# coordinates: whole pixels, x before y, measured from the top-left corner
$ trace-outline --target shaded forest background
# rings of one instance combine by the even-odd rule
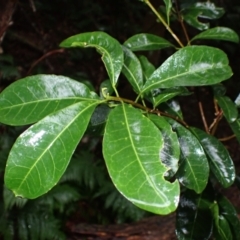
[[[63,50],[58,47],[59,43],[66,38],[75,34],[92,31],[104,31],[116,38],[122,43],[132,35],[143,32],[156,34],[172,41],[165,28],[156,21],[155,17],[141,1],[135,0],[50,0],[34,0],[12,1],[0,0],[0,91],[17,79],[30,75],[42,73],[64,75],[85,83],[91,88],[98,92],[100,84],[108,77],[98,52],[93,49],[79,49]],[[138,209],[122,197],[111,183],[102,158],[101,147],[101,137],[93,132],[89,131],[80,144],[82,150],[78,149],[60,183],[50,192],[36,200],[15,199],[11,192],[4,188],[3,182],[4,170],[8,153],[15,139],[27,127],[11,127],[0,124],[0,194],[1,198],[0,207],[0,235],[6,239],[24,239],[24,236],[31,236],[30,239],[37,239],[34,234],[44,234],[42,239],[65,239],[65,235],[80,240],[79,224],[106,224],[129,223],[137,221],[150,216],[150,214]],[[234,100],[240,92],[240,47],[229,43],[205,41],[205,44],[221,48],[228,54],[234,74],[231,80],[224,83],[227,87],[228,95]],[[240,35],[240,3],[236,0],[215,0],[216,5],[224,8],[226,12],[222,19],[210,22],[211,26],[224,26],[232,28]],[[179,99],[187,122],[193,125],[202,127],[201,117],[198,110],[196,97],[192,96]],[[206,105],[205,113],[207,118],[212,118],[214,114],[213,106],[208,105],[211,93],[208,88],[201,88],[198,95]],[[155,66],[159,66],[170,54],[172,50],[148,52],[148,57]],[[240,150],[236,141],[232,138],[226,145],[238,167],[240,159]],[[167,230],[174,221],[174,216],[154,220],[156,224],[152,224],[155,230],[163,229],[164,223]],[[132,96],[131,88],[122,76],[119,87],[122,97]],[[223,121],[216,136],[223,137],[231,136],[231,131]],[[233,188],[228,193],[236,207],[240,211],[239,194]],[[179,24],[176,20],[171,26],[185,44],[186,42]],[[125,237],[130,235],[124,224],[124,230],[114,229],[112,235],[126,231]],[[178,5],[197,2],[194,0],[178,0]],[[194,36],[198,31],[188,26],[187,29],[190,36]],[[162,0],[155,0],[151,2],[157,7],[164,4]],[[99,229],[98,237],[107,230]],[[147,226],[146,222],[140,224]]]

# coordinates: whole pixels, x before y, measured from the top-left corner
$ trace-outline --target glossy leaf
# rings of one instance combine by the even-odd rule
[[[178,162],[180,155],[180,149],[178,140],[177,135],[174,131],[173,133],[171,126],[163,117],[152,114],[148,116],[151,121],[159,128],[162,134],[163,138],[163,148],[161,149],[160,156],[161,161],[170,169],[167,173],[166,171],[165,177],[169,178],[171,177],[177,172],[178,168]]]
[[[117,85],[116,84],[122,68],[123,62],[123,53],[122,48],[119,42],[118,41],[107,34],[103,32],[87,32],[89,33],[84,33],[75,35],[70,37],[63,41],[60,45],[60,47],[68,48],[73,47],[82,47],[86,48],[88,47],[92,47],[96,48],[98,52],[102,55],[102,59],[108,73],[108,74],[113,86]]]
[[[123,46],[124,56],[124,62],[122,71],[132,86],[135,92],[138,93],[140,92],[143,86],[143,73],[140,62],[136,56],[132,51],[127,48]]]
[[[7,187],[13,191],[16,196],[33,199],[47,192],[57,183],[64,172],[76,147],[84,133],[86,129],[91,116],[97,104],[96,102],[80,102],[54,113],[46,117],[25,131],[16,141],[11,151],[7,162],[5,174],[5,183]]]
[[[209,173],[209,167],[207,158],[201,145],[196,137],[187,129],[180,124],[175,121],[168,119],[172,126],[174,131],[176,131],[180,145],[181,153],[179,168],[176,176],[180,183],[189,189],[193,190],[197,193],[201,193],[205,188],[208,181]]]
[[[157,50],[169,47],[174,47],[170,42],[156,35],[145,33],[140,33],[142,34],[138,34],[131,37],[124,42],[124,45],[133,51]]]
[[[162,89],[157,89],[152,91],[152,101],[154,108],[155,108],[163,102],[165,102],[175,97],[176,96],[181,95],[185,93],[185,94],[189,94],[188,90],[186,88],[182,87],[175,87],[177,88],[172,88],[161,90]]]
[[[168,25],[169,25],[170,21],[169,23],[169,18],[172,6],[172,0],[164,0],[164,1],[166,8],[166,13]]]
[[[129,105],[121,104],[110,112],[106,126],[103,142],[103,153],[109,173],[113,182],[117,188],[126,198],[137,206],[148,211],[159,214],[167,214],[175,210],[177,206],[179,198],[179,185],[177,181],[170,183],[164,179],[164,175],[168,169],[159,160],[160,151],[163,146],[163,137],[158,129],[149,119],[142,115],[141,111],[130,106]]]
[[[205,46],[189,46],[181,49],[171,56],[157,69],[154,72],[144,86],[142,92],[148,92],[153,89],[162,88],[169,88],[179,86],[195,86],[210,85],[218,83],[229,78],[232,74],[230,66],[229,68],[227,55],[219,49],[211,47]]]
[[[111,109],[108,105],[104,104],[100,105],[98,105],[95,109],[95,110],[92,115],[88,126],[87,133],[87,134],[96,135],[98,136],[103,134],[105,125],[107,120],[108,114],[110,113]]]
[[[237,33],[231,29],[226,27],[216,27],[207,30],[195,36],[191,41],[193,41],[199,39],[209,39],[222,40],[229,41],[237,43],[239,42],[239,37]]]
[[[216,222],[215,226],[216,230],[215,233],[216,239],[221,240],[231,240],[233,239],[232,236],[231,230],[228,222],[224,216],[223,215],[219,215]]]
[[[224,13],[224,9],[222,8],[216,7],[214,3],[208,1],[206,2],[198,2],[190,6],[183,10],[183,12],[182,12],[184,20],[190,25],[200,30],[205,30],[209,28],[209,23],[206,23],[200,22],[198,18],[211,19],[217,19],[221,17]]]
[[[83,84],[66,77],[53,75],[35,75],[16,81],[4,90],[0,95],[0,122],[10,125],[24,125],[36,122],[48,115],[73,104],[80,101],[94,100],[98,101],[98,96],[93,92],[92,92]]]
[[[236,209],[234,207],[228,199],[223,196],[219,196],[221,197],[218,197],[217,201],[219,205],[221,214],[222,215],[225,217],[229,224],[232,230],[232,231],[234,238],[232,239],[240,239],[240,222],[237,213]]]
[[[172,99],[168,101],[161,104],[161,110],[172,115],[177,117],[178,118],[183,119],[183,116],[179,102],[175,99]]]
[[[209,163],[211,171],[212,171],[216,178],[218,182],[220,182],[222,186],[226,188],[233,184],[233,183],[235,179],[235,169],[234,164],[229,153],[226,148],[219,140],[203,131],[199,129],[195,128],[191,128],[191,130],[199,140],[206,153],[209,157]]]
[[[231,123],[229,123],[229,124],[237,139],[240,144],[240,119],[238,118],[237,120]]]
[[[237,119],[238,115],[238,111],[236,106],[229,97],[225,96],[216,96],[216,99],[218,104],[223,111],[224,116],[227,120],[229,123],[233,122]]]
[[[144,79],[146,81],[144,81],[145,83],[152,74],[155,70],[155,68],[153,64],[149,62],[147,58],[144,56],[140,56],[139,59],[140,62],[142,67]]]
[[[239,109],[240,106],[240,93],[235,100],[234,102]]]
[[[211,199],[209,197],[202,194],[198,195],[192,191],[188,190],[183,192],[181,196],[180,203],[177,211],[176,222],[176,234],[178,239],[185,240],[199,240],[206,239],[204,240],[210,239],[212,232],[213,222],[213,218],[209,209],[211,203]],[[201,207],[201,201],[207,203],[205,208]]]

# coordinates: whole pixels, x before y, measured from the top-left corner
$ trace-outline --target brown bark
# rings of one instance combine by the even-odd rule
[[[135,223],[130,224],[108,225],[108,226],[88,224],[80,224],[70,227],[71,237],[68,238],[68,240],[84,240],[82,239],[89,240],[176,240],[175,231],[175,213],[167,216],[155,216],[147,218]]]

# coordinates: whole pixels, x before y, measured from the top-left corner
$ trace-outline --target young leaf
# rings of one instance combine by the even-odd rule
[[[131,51],[143,51],[148,50],[146,51],[153,50],[158,50],[169,47],[175,47],[171,43],[163,38],[160,37],[152,34],[142,33],[140,34],[138,34],[131,37],[124,42],[124,46],[128,47]]]
[[[215,235],[216,239],[221,240],[230,240],[234,239],[232,237],[232,233],[228,222],[224,216],[223,215],[219,215],[216,221],[215,222]]]
[[[107,34],[103,32],[90,32],[86,33],[78,34],[65,39],[60,45],[60,47],[68,48],[73,47],[92,47],[96,48],[98,52],[102,55],[102,59],[108,73],[110,79],[112,83],[112,84],[114,88],[116,84],[122,68],[123,62],[123,53],[122,48],[119,42],[118,41]]]
[[[206,239],[204,240],[210,239],[211,233],[212,235],[213,218],[209,209],[212,200],[210,196],[205,196],[205,194],[198,195],[192,191],[188,190],[183,192],[181,196],[180,203],[177,211],[176,222],[176,234],[179,239],[183,240],[202,239]],[[201,207],[201,202],[205,202],[206,207]]]
[[[58,181],[64,172],[76,147],[84,133],[86,129],[91,116],[97,104],[96,102],[88,102],[86,101],[77,103],[50,115],[46,117],[25,131],[16,141],[9,155],[7,162],[5,174],[5,183],[7,187],[13,191],[16,196],[33,199],[49,191]]]
[[[152,114],[148,116],[151,121],[159,128],[162,134],[164,141],[164,145],[162,149],[161,148],[160,157],[161,161],[169,168],[169,171],[164,175],[169,178],[171,177],[177,172],[178,168],[178,162],[180,155],[180,149],[178,140],[177,135],[176,133],[172,131],[171,125],[162,117],[155,115]]]
[[[207,30],[195,36],[191,41],[193,41],[199,39],[209,39],[222,40],[229,41],[237,43],[239,42],[239,37],[237,33],[231,29],[226,27],[216,27]]]
[[[165,5],[166,7],[166,11],[167,21],[168,25],[170,25],[169,18],[172,6],[172,0],[164,0]]]
[[[15,82],[1,92],[0,97],[0,122],[10,125],[26,125],[38,121],[48,115],[73,104],[80,101],[94,100],[98,101],[98,96],[93,92],[92,92],[83,84],[64,76],[48,75],[36,75],[24,78]]]
[[[234,235],[234,239],[240,239],[240,222],[237,213],[236,209],[234,207],[228,199],[223,196],[219,196],[217,200],[217,201],[219,205],[221,214],[224,216],[230,225],[231,228]]]
[[[224,52],[219,49],[211,47],[205,46],[188,46],[181,49],[171,56],[157,69],[154,72],[144,86],[142,92],[148,92],[153,89],[162,88],[168,88],[178,86],[194,86],[211,85],[220,82],[229,78],[232,74],[231,68],[230,68],[227,56]]]
[[[207,158],[201,145],[196,137],[187,129],[175,121],[171,119],[166,118],[172,126],[174,131],[176,131],[180,145],[181,153],[180,163],[178,171],[176,175],[177,179],[186,187],[193,190],[197,193],[201,193],[205,188],[208,181],[209,173],[209,167]]]
[[[124,63],[122,71],[132,86],[135,92],[137,93],[141,92],[141,90],[143,86],[143,73],[140,62],[136,56],[132,51],[127,48],[123,46],[124,58]]]
[[[223,113],[228,122],[233,122],[237,119],[238,115],[238,111],[236,106],[229,97],[225,96],[217,96],[215,97],[216,99],[218,104],[223,111]]]
[[[218,181],[220,182],[222,186],[226,188],[233,184],[233,183],[235,179],[235,171],[234,164],[227,150],[223,144],[214,137],[197,128],[191,128],[191,130],[199,140],[206,153],[209,157],[209,162],[210,168],[213,173]]]
[[[164,179],[164,175],[167,169],[159,160],[161,148],[163,147],[163,138],[157,127],[147,118],[141,114],[141,111],[125,104],[121,104],[111,111],[107,122],[103,142],[103,153],[109,173],[116,187],[126,198],[137,206],[145,210],[158,214],[167,214],[175,210],[177,206],[179,197],[179,185],[177,181],[170,183]]]

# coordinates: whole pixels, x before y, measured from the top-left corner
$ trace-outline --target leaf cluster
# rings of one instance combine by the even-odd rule
[[[65,196],[59,196],[54,191],[47,193],[59,181],[64,183],[63,175],[75,150],[87,131],[98,132],[103,135],[102,150],[108,172],[115,186],[124,197],[139,208],[157,214],[165,215],[177,210],[176,232],[179,239],[196,239],[199,233],[202,239],[208,239],[213,235],[218,239],[237,239],[240,226],[235,209],[225,198],[217,194],[216,181],[222,188],[229,188],[234,182],[236,177],[235,166],[229,153],[221,141],[214,136],[219,122],[224,117],[239,141],[240,138],[238,104],[239,97],[234,103],[222,90],[220,83],[230,78],[233,74],[226,54],[219,48],[196,44],[205,39],[228,41],[234,43],[239,43],[239,37],[234,30],[224,27],[210,28],[210,23],[200,22],[201,18],[209,20],[220,18],[224,13],[224,9],[218,7],[210,1],[183,5],[181,11],[169,0],[165,2],[165,16],[155,9],[149,0],[143,0],[176,41],[176,45],[164,38],[147,33],[142,33],[132,36],[122,44],[116,39],[101,31],[77,34],[66,39],[59,46],[63,48],[95,48],[101,56],[109,79],[102,83],[99,93],[93,91],[84,84],[67,77],[43,74],[24,78],[7,87],[0,95],[0,123],[18,126],[33,124],[16,139],[8,158],[4,179],[7,187],[12,190],[15,196],[32,199],[51,193],[64,204]],[[214,94],[213,99],[217,115],[210,127],[205,123],[205,131],[187,125],[176,97],[193,94],[190,87],[196,87],[207,86],[212,88]],[[169,47],[175,52],[160,65],[156,67],[144,56],[139,52],[162,50]],[[92,189],[102,182],[102,176],[94,175],[94,167],[90,171],[79,164],[79,171],[83,171],[77,181],[82,181]],[[135,99],[125,99],[118,93],[118,84],[123,74],[135,93]],[[179,20],[187,41],[187,45],[174,33],[170,26],[172,16]],[[122,202],[117,200],[116,193],[112,192],[107,199],[105,207],[112,205],[116,211]],[[185,23],[203,31],[190,39],[186,30]],[[77,192],[72,191],[71,196],[77,198]],[[70,172],[77,178],[70,164]],[[96,196],[101,195],[101,191],[96,191]],[[63,212],[63,206],[58,206]],[[207,223],[202,220],[208,218]]]

